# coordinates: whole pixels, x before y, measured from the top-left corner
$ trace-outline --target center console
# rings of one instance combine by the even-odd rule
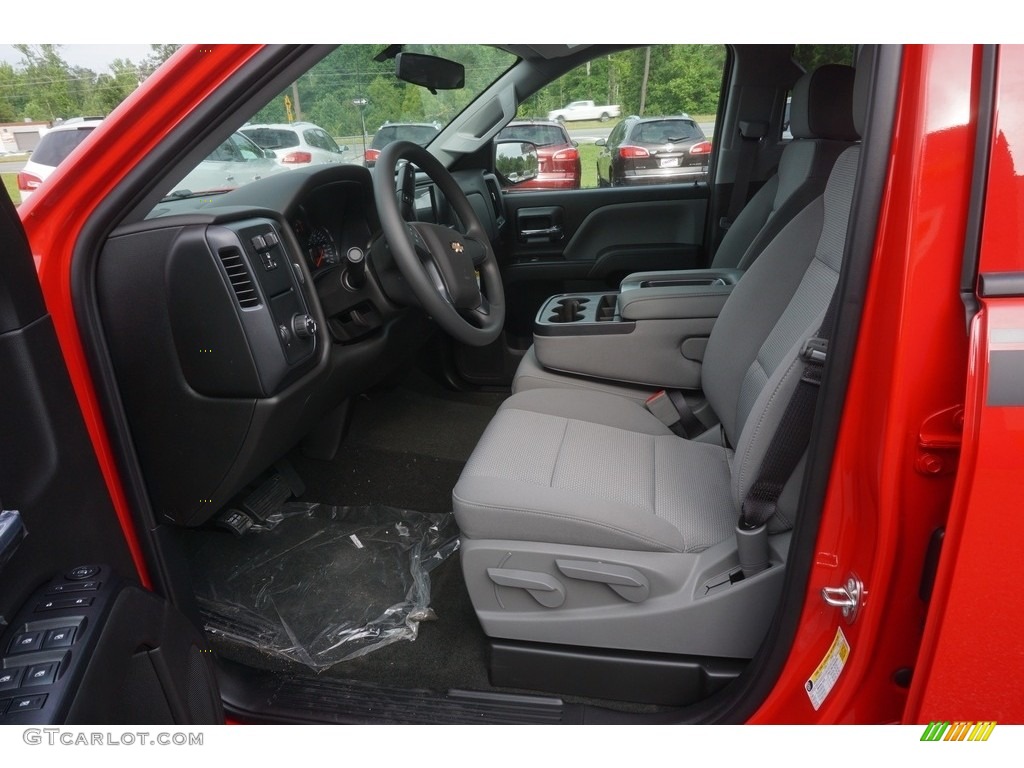
[[[537,314],[534,327],[534,348],[539,363],[546,369],[622,382],[676,389],[699,389],[700,369],[709,335],[721,309],[741,275],[741,270],[709,270],[632,273],[621,282],[619,292],[556,295],[548,299]]]

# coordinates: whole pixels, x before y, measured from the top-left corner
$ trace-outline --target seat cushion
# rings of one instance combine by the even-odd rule
[[[482,437],[453,492],[454,512],[464,535],[470,538],[531,541],[634,550],[681,552],[700,551],[732,535],[737,515],[730,492],[729,452],[721,446],[679,438],[635,401],[600,392],[537,388],[514,395],[503,404]]]

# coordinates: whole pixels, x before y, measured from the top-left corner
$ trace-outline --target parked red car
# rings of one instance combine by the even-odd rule
[[[466,96],[427,149],[402,141],[384,148],[373,173],[352,164],[295,169],[213,196],[167,198],[168,191],[236,128],[332,52],[323,46],[187,45],[117,107],[19,210],[0,200],[0,372],[0,494],[0,563],[0,724],[260,722],[309,723],[928,723],[934,721],[1024,722],[1024,606],[1005,577],[1024,554],[1014,503],[1024,492],[1024,181],[1015,159],[1024,156],[1024,46],[867,45],[859,58],[854,104],[860,138],[840,201],[834,186],[793,214],[806,236],[786,241],[810,261],[819,241],[840,258],[808,276],[770,244],[746,272],[706,280],[742,157],[737,120],[764,120],[749,190],[770,182],[780,153],[784,104],[801,73],[786,45],[729,45],[707,185],[504,193],[494,181],[492,141],[517,105],[543,83],[621,46],[506,46],[473,50],[466,60],[495,73],[471,93],[453,89],[458,58],[396,60],[445,99]],[[683,398],[706,417],[722,399],[740,404],[721,418],[732,425],[753,409],[773,363],[772,324],[737,323],[724,347],[714,329],[718,310],[782,313],[786,323],[812,323],[829,302],[786,313],[778,290],[764,290],[738,308],[727,297],[748,280],[837,285],[829,342],[799,353],[823,366],[806,454],[768,539],[765,576],[744,576],[732,532],[702,551],[652,551],[638,534],[632,546],[595,545],[624,511],[685,500],[697,514],[739,516],[729,473],[744,460],[722,425],[685,444],[716,459],[700,468],[669,466],[685,439],[652,424],[642,404],[595,407],[647,383],[574,378],[575,404],[540,389],[531,406],[497,410],[534,337],[574,353],[602,334],[663,347],[693,371],[746,349],[757,362],[704,379]],[[452,554],[451,492],[472,453],[472,471],[500,473],[563,458],[561,466],[486,484],[529,483],[571,509],[544,519],[554,531],[524,555],[520,522],[493,540],[462,530],[462,561]],[[399,623],[343,624],[333,611],[367,605],[355,565],[380,563],[404,612]],[[665,317],[667,297],[703,292],[699,316]],[[519,640],[576,612],[583,616],[559,641]],[[658,623],[659,607],[679,600],[698,607],[691,622]],[[620,287],[628,272],[648,299],[621,316]],[[657,632],[604,631],[607,616],[660,626]],[[579,544],[565,544],[562,515],[590,520]],[[497,436],[516,437],[519,449],[500,460],[483,455]],[[336,654],[367,639],[395,642],[342,662]],[[766,587],[750,612],[731,609],[733,596]],[[712,635],[737,653],[686,652]],[[620,499],[604,519],[589,518],[602,492]],[[668,535],[676,522],[650,513],[651,531]],[[676,481],[686,470],[710,497]],[[467,592],[498,602],[483,611]],[[399,52],[380,45],[377,64]],[[821,216],[840,223],[822,236]]]
[[[577,143],[570,137],[563,123],[555,121],[513,121],[497,135],[496,140],[512,140],[529,142],[536,145],[539,163],[538,172],[535,178],[510,187],[514,190],[539,189],[579,189],[581,182],[581,163]]]

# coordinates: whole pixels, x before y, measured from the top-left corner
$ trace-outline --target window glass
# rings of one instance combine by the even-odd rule
[[[817,45],[799,44],[794,46],[793,60],[806,72],[811,71],[824,64],[843,64],[853,66],[855,62],[855,46],[851,44],[827,44]]]
[[[853,66],[856,58],[856,46],[852,44],[798,44],[794,46],[793,61],[805,72],[810,72],[825,64],[840,64]],[[790,124],[791,92],[787,95],[782,122],[781,138],[785,140],[791,139]]]
[[[256,154],[259,150],[251,147],[244,153],[231,139],[224,142],[168,194],[168,199],[184,201],[280,172],[287,172],[301,164],[285,162],[289,150],[300,148],[326,149],[331,153],[312,152],[312,164],[338,162],[372,166],[375,158],[370,147],[378,148],[399,138],[426,145],[439,131],[517,61],[514,55],[492,46],[452,44],[402,45],[402,51],[438,56],[461,64],[465,70],[465,85],[461,88],[431,93],[429,89],[398,80],[393,52],[388,44],[346,44],[335,49],[268,102],[248,118],[241,132],[260,147],[274,151],[276,158]],[[211,159],[226,162],[250,161],[255,158],[259,163],[249,162],[250,174],[215,175],[208,172]],[[159,216],[175,212],[174,208],[161,204]]]
[[[538,146],[547,146],[571,143],[564,128],[556,125],[532,124],[524,124],[520,125],[512,125],[504,129],[498,134],[497,139],[502,140],[512,140],[532,142]]]
[[[42,165],[57,166],[88,136],[92,129],[84,129],[53,131],[44,136],[32,154],[32,160]]]
[[[601,56],[573,70],[523,101],[517,112],[517,121],[561,121],[577,148],[580,179],[573,186],[580,188],[706,180],[711,154],[707,141],[714,142],[714,128],[726,59],[725,46],[692,44],[647,46]],[[672,118],[669,122],[655,121],[635,125],[641,140],[664,144],[673,139],[683,153],[682,157],[631,156],[621,151],[628,119]],[[549,188],[571,188],[565,181],[566,166],[548,165],[542,152],[540,159],[540,179],[529,186],[543,188],[545,174],[550,172]],[[545,144],[526,135],[524,127],[511,138],[530,141],[541,147]],[[698,153],[688,154],[689,145],[706,142]]]
[[[299,139],[296,131],[287,129],[265,128],[254,128],[242,127],[241,132],[264,148],[273,150],[291,148],[299,145]]]
[[[313,147],[333,152],[339,152],[340,150],[334,140],[322,129],[316,128],[304,130],[303,135],[307,144]]]

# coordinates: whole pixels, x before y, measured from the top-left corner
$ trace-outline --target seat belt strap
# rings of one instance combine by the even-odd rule
[[[727,230],[735,220],[746,203],[751,179],[753,175],[757,154],[758,145],[767,133],[768,127],[767,123],[762,121],[739,121],[739,133],[741,141],[735,179],[726,216],[720,219],[719,225],[722,230]]]
[[[704,426],[693,412],[680,391],[676,390],[668,390],[662,389],[649,396],[644,404],[646,409],[672,430],[676,434],[685,438],[692,438],[704,430]]]
[[[756,479],[748,491],[741,508],[740,528],[749,531],[763,526],[775,514],[779,497],[805,451],[810,438],[824,366],[827,358],[829,342],[834,323],[838,292],[838,287],[832,297],[821,326],[816,335],[806,340],[800,354],[804,364],[800,380],[784,412],[769,445]]]

